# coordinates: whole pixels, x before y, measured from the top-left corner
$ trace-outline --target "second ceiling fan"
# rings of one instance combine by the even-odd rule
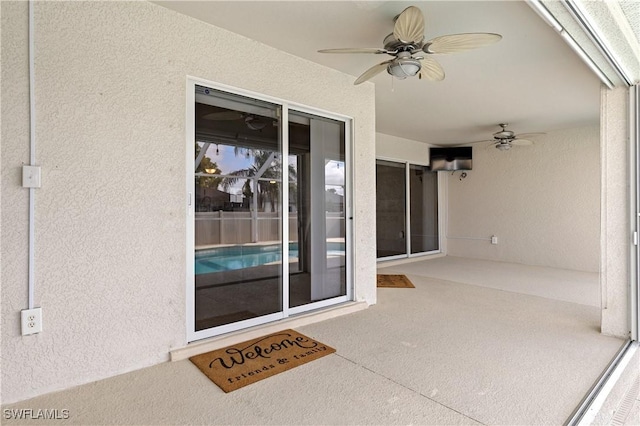
[[[493,134],[493,140],[489,140],[492,142],[489,146],[495,146],[498,150],[503,151],[511,149],[513,145],[517,145],[524,146],[533,144],[533,141],[527,139],[532,137],[546,134],[541,132],[536,133],[516,134],[512,131],[507,129],[508,124],[504,123],[500,123],[501,130]],[[480,141],[484,143],[489,141]]]
[[[425,23],[423,14],[420,9],[411,5],[396,17],[393,32],[384,38],[384,48],[344,48],[319,50],[320,53],[358,53],[387,54],[395,58],[375,65],[367,70],[354,81],[355,85],[365,82],[386,69],[389,74],[400,79],[415,76],[434,81],[444,80],[445,73],[440,64],[427,55],[442,54],[461,52],[489,45],[501,40],[502,35],[491,33],[476,33],[454,34],[437,37],[425,42],[424,37]]]

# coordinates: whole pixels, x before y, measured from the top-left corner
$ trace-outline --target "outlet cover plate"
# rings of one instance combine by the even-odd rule
[[[21,311],[21,328],[23,336],[39,333],[42,331],[42,310],[39,306],[38,308],[28,309]]]
[[[41,188],[41,170],[40,166],[23,165],[22,174],[22,180],[24,188]]]

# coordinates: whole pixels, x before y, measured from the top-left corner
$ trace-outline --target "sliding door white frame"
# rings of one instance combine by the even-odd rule
[[[353,300],[354,296],[353,263],[353,173],[352,161],[353,139],[352,117],[346,116],[268,96],[254,92],[187,75],[186,82],[185,136],[186,150],[185,162],[186,166],[186,271],[185,277],[186,289],[186,331],[187,343],[279,320],[297,314],[326,307]],[[195,219],[194,206],[195,202],[194,159],[196,85],[204,86],[213,89],[272,103],[281,106],[280,126],[283,164],[288,157],[288,128],[289,110],[301,112],[343,122],[345,126],[345,229],[346,295],[307,304],[289,309],[289,263],[283,260],[282,277],[282,311],[275,313],[204,330],[195,331],[195,262],[193,253],[195,248]],[[286,215],[289,198],[288,177],[283,176],[281,207],[282,216],[280,221],[282,241],[282,259],[289,259],[289,224]]]
[[[438,249],[424,252],[411,253],[411,210],[410,205],[411,201],[410,184],[410,165],[425,167],[430,165],[420,162],[416,162],[381,156],[377,156],[376,160],[392,162],[404,165],[405,171],[405,235],[406,239],[405,244],[405,254],[389,256],[381,258],[377,258],[377,262],[381,262],[434,255],[442,253],[442,248],[443,236],[441,222],[441,218],[444,213],[443,209],[442,184],[441,174],[437,172],[437,193],[435,198],[437,203],[437,209]]]

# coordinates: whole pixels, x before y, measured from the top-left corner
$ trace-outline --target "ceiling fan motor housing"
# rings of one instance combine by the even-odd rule
[[[416,43],[411,43],[409,44],[396,39],[393,33],[387,35],[383,41],[384,47],[385,50],[393,52],[394,51],[403,52],[401,51],[412,52],[421,51],[423,45],[423,41]]]
[[[494,138],[498,140],[507,140],[514,139],[516,134],[512,131],[505,129],[509,125],[507,124],[499,124],[499,126],[503,129],[493,134]]]

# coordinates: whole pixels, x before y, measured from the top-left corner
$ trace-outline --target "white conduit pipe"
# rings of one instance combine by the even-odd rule
[[[35,152],[36,145],[35,132],[35,71],[34,66],[35,62],[34,23],[34,2],[29,0],[29,92],[30,108],[30,165],[34,166],[36,161]],[[28,244],[29,248],[28,259],[28,308],[33,310],[35,303],[35,299],[34,295],[35,291],[35,188],[29,187],[29,229]]]

